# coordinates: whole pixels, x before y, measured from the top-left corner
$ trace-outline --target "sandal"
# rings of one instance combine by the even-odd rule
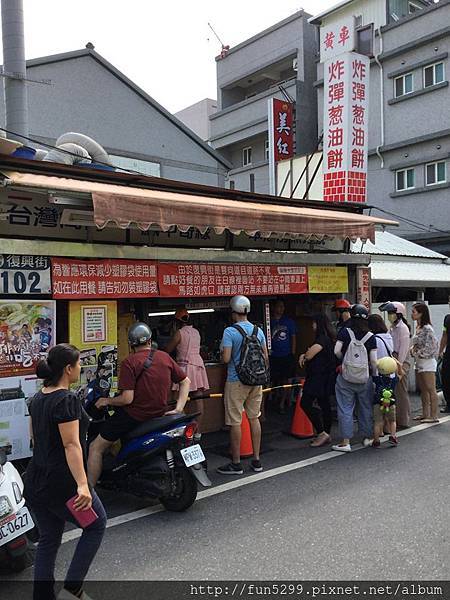
[[[312,447],[321,447],[331,442],[331,437],[329,434],[323,435],[325,436],[320,435],[314,440],[310,443],[311,448]]]

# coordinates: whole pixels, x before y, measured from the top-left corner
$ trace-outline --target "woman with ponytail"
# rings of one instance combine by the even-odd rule
[[[42,360],[37,364],[36,375],[44,381],[44,387],[30,401],[31,431],[34,449],[25,477],[25,496],[34,511],[40,535],[35,561],[33,600],[54,600],[54,572],[56,556],[60,545],[66,522],[70,522],[78,526],[83,511],[93,510],[97,516],[93,523],[84,528],[67,574],[63,588],[58,596],[59,600],[89,599],[82,587],[85,577],[101,543],[106,525],[106,515],[102,504],[93,490],[89,488],[86,473],[86,441],[89,419],[76,395],[69,391],[70,386],[80,379],[80,353],[73,345],[59,344],[51,349],[46,360]],[[66,507],[66,502],[74,497],[74,514],[80,513],[79,521]]]

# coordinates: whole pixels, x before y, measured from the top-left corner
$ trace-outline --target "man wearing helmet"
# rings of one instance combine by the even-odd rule
[[[262,385],[253,386],[245,385],[240,381],[236,367],[239,363],[243,340],[243,336],[235,326],[225,328],[222,340],[222,359],[228,366],[224,395],[225,415],[225,422],[230,428],[230,434],[232,462],[217,468],[218,472],[225,475],[243,475],[243,470],[240,460],[241,429],[242,415],[244,408],[249,419],[253,449],[253,459],[251,463],[251,469],[256,472],[263,471],[259,457],[261,438],[261,428],[259,420],[262,397]],[[250,310],[250,302],[247,297],[239,295],[232,298],[230,302],[233,323],[237,325],[249,336],[253,333],[255,326],[249,322],[247,316]],[[268,355],[265,336],[261,329],[257,327],[257,338],[261,346],[265,361],[268,366]]]
[[[410,367],[410,330],[406,320],[407,311],[405,305],[400,302],[393,302],[389,301],[380,305],[379,310],[388,314],[388,319],[391,324],[390,331],[393,341],[394,350],[393,355],[402,365],[404,374],[397,384],[395,389],[396,405],[396,415],[397,429],[404,429],[410,427],[411,412],[411,408],[408,390],[408,374]]]
[[[341,298],[336,300],[333,306],[333,310],[336,312],[337,320],[333,323],[336,328],[338,334],[343,327],[348,327],[350,320],[350,311],[351,305],[349,301]]]
[[[188,398],[190,383],[184,372],[166,352],[152,349],[151,342],[151,329],[144,323],[134,323],[128,331],[128,340],[133,352],[121,363],[118,386],[121,393],[113,398],[100,398],[96,403],[96,407],[100,409],[109,406],[115,407],[114,415],[104,422],[98,436],[90,445],[88,463],[88,476],[90,485],[95,486],[101,473],[103,455],[113,444],[144,421],[172,413],[182,413]],[[173,383],[180,385],[176,408],[167,414],[169,391]]]

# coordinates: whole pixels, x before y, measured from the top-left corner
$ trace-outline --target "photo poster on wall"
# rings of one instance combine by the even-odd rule
[[[81,372],[80,379],[80,384],[85,385],[96,379],[100,382],[102,388],[109,386],[113,390],[117,390],[117,301],[71,301],[69,305],[69,333],[70,343],[77,347],[80,351]]]
[[[55,301],[45,300],[1,300],[0,305],[0,378],[27,375],[34,375],[36,366],[39,360],[46,357],[50,348],[54,345],[56,337],[56,327],[55,318],[56,310]]]

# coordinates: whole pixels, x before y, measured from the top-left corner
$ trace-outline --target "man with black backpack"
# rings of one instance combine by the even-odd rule
[[[232,314],[233,325],[225,329],[222,340],[222,359],[228,366],[228,371],[224,394],[225,416],[225,422],[230,428],[232,462],[218,468],[218,472],[225,475],[243,475],[243,468],[240,461],[240,451],[242,415],[244,408],[249,420],[253,450],[253,458],[250,466],[253,471],[259,472],[263,470],[259,456],[261,440],[261,428],[259,420],[262,397],[262,387],[269,381],[268,355],[265,336],[260,328],[248,321],[247,316],[250,310],[250,302],[247,297],[239,295],[232,298],[230,302]]]

